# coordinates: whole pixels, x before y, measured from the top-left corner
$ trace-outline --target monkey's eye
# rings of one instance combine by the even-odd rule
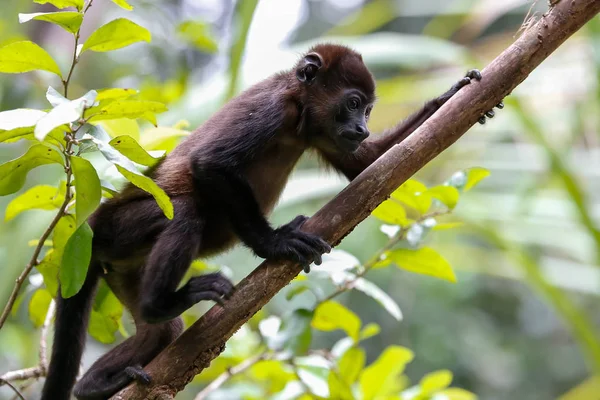
[[[354,98],[353,98],[348,101],[348,108],[351,110],[356,110],[359,106],[360,104],[358,99]]]
[[[368,106],[365,110],[365,117],[368,121],[369,118],[373,107],[372,106]]]

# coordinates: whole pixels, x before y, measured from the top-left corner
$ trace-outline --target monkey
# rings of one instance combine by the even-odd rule
[[[251,87],[232,99],[146,173],[169,195],[174,208],[174,217],[169,221],[149,194],[128,183],[117,195],[101,204],[88,220],[93,232],[91,259],[83,286],[77,294],[65,300],[58,295],[54,343],[41,400],[69,400],[72,391],[79,400],[95,400],[108,398],[133,381],[148,384],[152,378],[142,369],[183,331],[181,314],[200,300],[210,300],[222,305],[233,293],[234,285],[220,273],[196,276],[179,286],[192,261],[220,253],[241,242],[260,258],[292,261],[303,266],[308,273],[310,263],[321,264],[322,254],[330,252],[331,246],[321,238],[300,230],[307,217],[301,215],[274,229],[267,220],[299,158],[307,150],[315,152],[330,166],[352,180],[390,148],[407,137],[464,86],[482,78],[478,70],[471,70],[445,93],[427,103],[418,111],[382,134],[371,137],[367,125],[375,100],[375,80],[358,53],[348,47],[332,44],[318,44],[303,55],[292,69],[278,73]],[[130,312],[136,326],[136,333],[97,360],[76,384],[76,380],[85,342],[85,333],[96,288],[101,277]]]

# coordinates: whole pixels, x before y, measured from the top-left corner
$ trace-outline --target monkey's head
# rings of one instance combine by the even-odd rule
[[[314,46],[296,65],[296,77],[304,90],[302,98],[304,110],[303,128],[313,146],[326,151],[354,152],[369,135],[367,123],[375,98],[375,83],[373,77],[365,65],[360,54],[344,46],[328,44]]]

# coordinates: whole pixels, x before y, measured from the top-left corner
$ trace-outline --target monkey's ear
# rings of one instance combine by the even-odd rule
[[[317,53],[312,52],[306,55],[301,62],[296,72],[297,79],[301,82],[306,83],[311,83],[315,78],[318,70],[322,67],[323,63],[321,56]]]

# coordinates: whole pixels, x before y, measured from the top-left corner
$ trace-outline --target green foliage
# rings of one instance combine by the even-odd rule
[[[39,166],[54,163],[63,165],[64,161],[59,152],[42,144],[38,144],[29,148],[27,152],[22,156],[16,159],[0,165],[0,194],[2,196],[14,193],[20,189],[24,185],[26,177],[29,171]]]
[[[19,22],[24,23],[33,20],[37,20],[49,22],[57,25],[69,32],[75,34],[79,30],[83,20],[83,14],[79,12],[67,11],[62,12],[37,13],[23,14],[19,14]]]
[[[75,178],[76,204],[76,220],[78,226],[84,223],[91,214],[93,213],[100,203],[101,197],[101,187],[99,178],[92,164],[88,160],[75,156],[71,156],[71,165]]]
[[[311,327],[324,331],[333,331],[339,329],[344,330],[353,340],[358,341],[361,326],[361,322],[356,314],[341,304],[334,301],[328,301],[321,304],[316,308],[314,316],[311,323]]]
[[[152,156],[131,136],[123,135],[115,138],[110,141],[109,144],[130,160],[139,164],[150,167],[157,163],[161,159]]]
[[[129,11],[133,10],[133,6],[132,6],[125,0],[111,0],[112,2],[116,4],[120,7],[124,9]]]
[[[146,29],[125,18],[119,18],[104,25],[90,35],[84,44],[80,53],[90,50],[98,52],[105,52],[122,48],[141,41],[151,42],[151,33]]]
[[[413,353],[408,349],[398,346],[390,346],[381,354],[377,360],[364,369],[360,377],[360,385],[363,397],[363,400],[369,400],[377,398],[381,396],[389,396],[397,393],[400,388],[397,385],[397,377],[404,371],[405,367],[414,357]]]
[[[87,223],[83,223],[70,237],[64,249],[60,270],[59,277],[61,284],[61,294],[63,298],[73,297],[80,290],[84,283],[91,257],[93,231]]]
[[[84,0],[33,0],[35,4],[36,3],[41,4],[46,4],[48,3],[53,5],[56,7],[61,9],[71,7],[76,7],[80,12],[83,8],[84,2]]]
[[[62,185],[57,189],[56,187],[48,185],[38,185],[29,189],[22,194],[16,197],[7,205],[5,215],[5,221],[9,221],[11,220],[24,211],[33,209],[50,210],[54,210],[59,209],[64,200],[66,187]]]
[[[218,44],[209,32],[209,27],[205,23],[197,21],[185,21],[178,25],[177,29],[179,36],[183,38],[186,41],[192,44],[200,50],[209,53],[214,53],[218,51]]]
[[[456,277],[449,263],[437,252],[431,248],[425,247],[416,250],[408,249],[396,249],[386,254],[386,258],[393,262],[400,268],[413,272],[434,276],[452,282],[456,282]]]
[[[51,72],[61,77],[60,69],[51,56],[43,49],[35,43],[28,41],[15,42],[10,43],[0,48],[0,72],[5,73],[22,73],[37,70],[43,70]]]
[[[105,283],[101,283],[93,305],[88,331],[92,337],[102,343],[111,343],[115,341],[115,336],[121,324],[121,320],[123,313],[123,307],[119,301]]]
[[[30,319],[35,327],[39,327],[43,325],[51,302],[52,302],[53,298],[52,294],[48,290],[44,289],[39,289],[34,292],[31,298],[28,309]]]

